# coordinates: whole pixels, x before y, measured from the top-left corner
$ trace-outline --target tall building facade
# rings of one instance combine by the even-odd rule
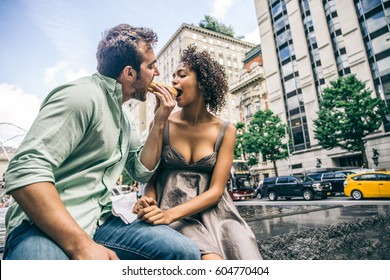
[[[329,82],[341,76],[356,74],[358,79],[364,81],[369,88],[373,90],[372,96],[381,98],[388,103],[390,99],[390,36],[389,30],[390,0],[255,0],[256,9],[262,45],[263,61],[265,71],[269,105],[271,110],[280,116],[284,122],[288,124],[293,143],[293,149],[291,157],[291,167],[294,174],[304,173],[317,167],[326,168],[359,166],[362,162],[362,154],[337,149],[324,150],[314,138],[313,121],[317,116],[319,98]],[[390,168],[390,125],[386,119],[379,132],[367,137],[367,156],[371,168]],[[375,166],[371,158],[373,147],[380,153],[379,165]],[[289,172],[289,163],[281,161],[279,170],[281,174]]]
[[[249,123],[256,112],[260,110],[264,110],[268,108],[267,94],[267,90],[265,82],[265,76],[264,72],[260,45],[258,45],[245,54],[243,61],[243,67],[240,72],[239,79],[230,85],[230,92],[232,96],[234,107],[238,110],[240,114],[237,120],[244,123]]]
[[[261,46],[259,44],[246,53],[243,62],[244,65],[238,80],[230,85],[230,91],[234,106],[237,112],[239,112],[239,117],[238,121],[248,125],[257,111],[269,109],[267,88],[265,80],[265,75],[261,51]],[[273,176],[274,174],[273,164],[260,156],[258,164],[251,167],[251,171],[256,183],[265,177]]]
[[[243,68],[243,60],[247,52],[256,46],[255,45],[217,32],[184,23],[178,29],[161,49],[157,55],[157,66],[160,71],[160,76],[155,77],[155,81],[171,84],[172,76],[179,61],[181,53],[188,45],[195,44],[200,51],[207,51],[216,60],[225,67],[228,78],[229,86],[236,83],[240,78],[240,74]],[[131,111],[135,110],[140,112],[133,121],[144,139],[147,134],[149,124],[153,117],[154,100],[153,96],[149,96],[146,103],[130,102]],[[228,120],[233,123],[239,120],[239,113],[235,108],[231,95],[229,92],[226,105],[219,116],[223,119]]]

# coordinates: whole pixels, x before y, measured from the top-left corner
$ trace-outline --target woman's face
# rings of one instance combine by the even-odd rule
[[[172,85],[178,90],[178,96],[176,97],[177,107],[184,107],[192,103],[196,100],[201,96],[199,93],[200,92],[197,79],[196,73],[183,63],[180,63],[177,67],[173,75]]]

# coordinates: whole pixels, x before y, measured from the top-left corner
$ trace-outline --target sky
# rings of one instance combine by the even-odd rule
[[[257,23],[254,0],[112,0],[0,0],[0,144],[15,145],[19,143],[37,115],[43,98],[56,86],[96,72],[96,61],[95,56],[98,43],[104,31],[120,23],[126,23],[136,26],[144,26],[153,29],[158,35],[159,41],[155,49],[156,56],[159,51],[183,23],[198,25],[205,15],[211,15],[223,24],[232,26],[236,35],[244,36],[243,40],[256,44],[261,43]]]

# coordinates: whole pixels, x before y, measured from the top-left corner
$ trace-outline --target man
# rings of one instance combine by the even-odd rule
[[[156,59],[152,46],[157,42],[157,36],[152,30],[145,28],[136,28],[123,23],[107,31],[100,42],[97,51],[98,73],[54,89],[44,100],[38,116],[9,165],[6,175],[6,190],[17,201],[9,209],[6,216],[7,236],[4,254],[5,259],[199,259],[199,252],[195,245],[188,239],[166,226],[151,226],[138,220],[130,224],[123,223],[121,219],[111,214],[111,191],[124,168],[132,178],[140,182],[146,182],[157,168],[161,154],[163,129],[168,117],[175,105],[175,101],[167,89],[156,86],[158,105],[149,135],[142,149],[139,140],[130,128],[130,123],[122,109],[122,104],[132,98],[145,102],[148,85],[159,72],[155,65]]]

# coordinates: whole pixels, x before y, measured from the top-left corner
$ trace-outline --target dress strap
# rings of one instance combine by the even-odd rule
[[[223,139],[225,135],[226,129],[229,123],[228,121],[224,121],[224,123],[222,124],[218,134],[216,142],[214,147],[214,151],[218,151],[219,149]]]

